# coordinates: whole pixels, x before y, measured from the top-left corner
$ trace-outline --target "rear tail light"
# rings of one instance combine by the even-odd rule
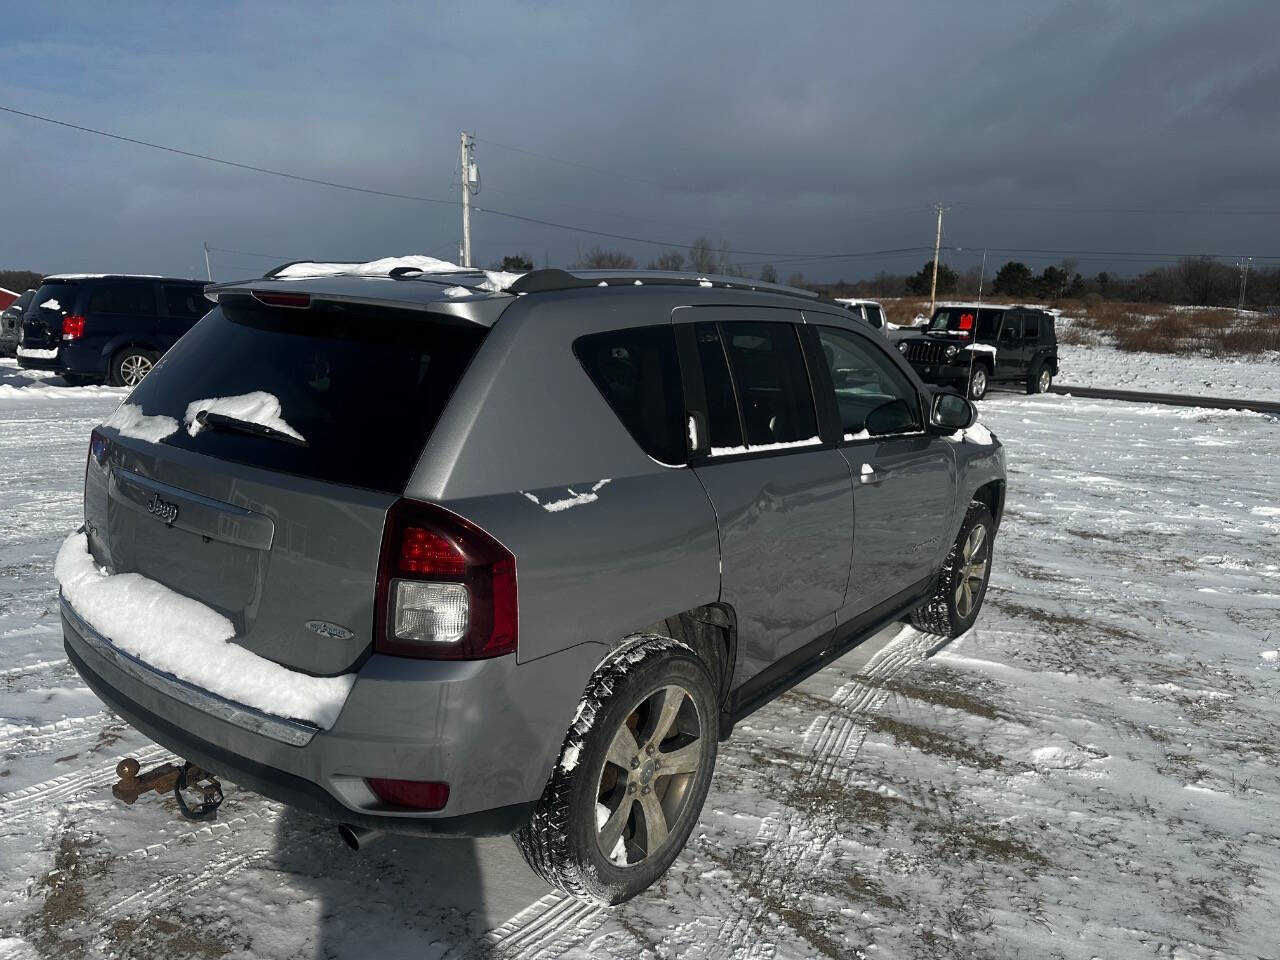
[[[516,652],[518,633],[515,556],[485,531],[439,506],[402,498],[389,509],[384,529],[377,584],[375,635],[376,652],[429,659],[485,659]]]
[[[449,784],[440,782],[415,781],[378,778],[368,778],[366,781],[372,791],[385,803],[397,806],[431,811],[442,810],[447,803],[449,795]]]
[[[85,317],[81,315],[66,315],[62,321],[62,340],[73,340],[78,339],[83,336],[85,325]]]

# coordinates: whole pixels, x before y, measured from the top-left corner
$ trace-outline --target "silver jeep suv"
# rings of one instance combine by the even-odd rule
[[[961,395],[927,389],[889,343],[839,305],[803,291],[732,278],[646,272],[533,271],[503,289],[481,273],[426,274],[400,267],[387,276],[268,277],[207,288],[217,307],[184,336],[91,438],[85,485],[85,526],[58,554],[65,646],[74,665],[105,702],[158,743],[237,784],[337,821],[353,845],[372,831],[471,836],[513,833],[533,870],[569,894],[616,904],[642,891],[670,866],[697,822],[718,751],[737,721],[897,619],[949,638],[973,625],[983,599],[1006,487],[1003,450]]]

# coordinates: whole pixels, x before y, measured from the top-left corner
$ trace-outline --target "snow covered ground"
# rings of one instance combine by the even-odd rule
[[[1120,351],[1109,345],[1059,345],[1060,370],[1057,383],[1090,387],[1275,401],[1280,401],[1280,355],[1274,352],[1254,358],[1215,358],[1198,355],[1180,355]]]
[[[104,710],[64,661],[51,565],[65,534],[77,525],[88,431],[122,399],[123,391],[64,387],[0,361],[0,957],[614,957],[621,958],[1274,956],[1280,884],[1280,510],[1280,421],[1260,415],[998,392],[982,404],[983,418],[1009,448],[1010,492],[986,606],[974,632],[930,657],[931,640],[908,629],[888,631],[745,721],[724,746],[701,824],[670,875],[640,899],[609,911],[554,896],[527,871],[509,839],[437,841],[391,839],[352,855],[327,824],[230,786],[216,825],[181,821],[170,799],[150,795],[125,808],[108,791],[117,758],[163,759],[165,754]]]

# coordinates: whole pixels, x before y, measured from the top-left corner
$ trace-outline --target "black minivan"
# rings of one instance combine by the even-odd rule
[[[69,384],[107,382],[114,386],[135,386],[163,354],[214,305],[204,298],[202,281],[142,276],[65,274],[47,277],[42,283],[25,314],[17,353],[20,366],[30,369],[58,370]]]

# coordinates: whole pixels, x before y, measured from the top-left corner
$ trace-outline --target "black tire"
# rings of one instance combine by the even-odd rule
[[[940,572],[933,596],[910,615],[910,623],[920,631],[950,638],[955,638],[971,628],[980,612],[989,580],[994,533],[994,520],[987,506],[981,502],[972,501],[956,540],[948,554]],[[980,582],[975,583],[972,578],[974,559],[966,565],[964,552],[974,530],[979,526],[984,527],[982,559],[984,566]],[[966,596],[960,589],[962,579],[969,578],[969,590]],[[967,612],[960,602],[966,599],[969,604]],[[958,601],[957,593],[963,594]]]
[[[116,352],[112,357],[109,370],[108,381],[111,386],[135,387],[159,359],[158,353],[139,347],[126,347]],[[141,370],[141,376],[136,375]]]
[[[672,864],[697,822],[710,785],[717,749],[719,711],[713,681],[705,665],[690,648],[668,637],[644,634],[624,647],[595,671],[564,741],[561,753],[530,822],[514,835],[525,861],[544,881],[580,900],[614,905],[630,899],[654,883]],[[646,732],[658,723],[671,688],[679,689],[679,711],[668,733],[659,735],[657,749],[647,753]],[[648,812],[657,808],[667,833],[650,852],[641,849],[650,843]],[[691,771],[662,775],[660,758],[682,750],[681,762],[696,764]],[[602,832],[621,822],[621,832],[608,857],[602,849]],[[638,749],[626,768],[609,757],[625,742]],[[690,739],[695,722],[698,735]]]
[[[1037,394],[1047,392],[1052,383],[1052,369],[1046,364],[1042,362],[1035,365],[1028,376],[1026,384],[1026,393],[1031,394]]]
[[[986,395],[989,385],[989,374],[985,366],[979,364],[974,366],[970,376],[967,392],[970,400],[981,400]]]

